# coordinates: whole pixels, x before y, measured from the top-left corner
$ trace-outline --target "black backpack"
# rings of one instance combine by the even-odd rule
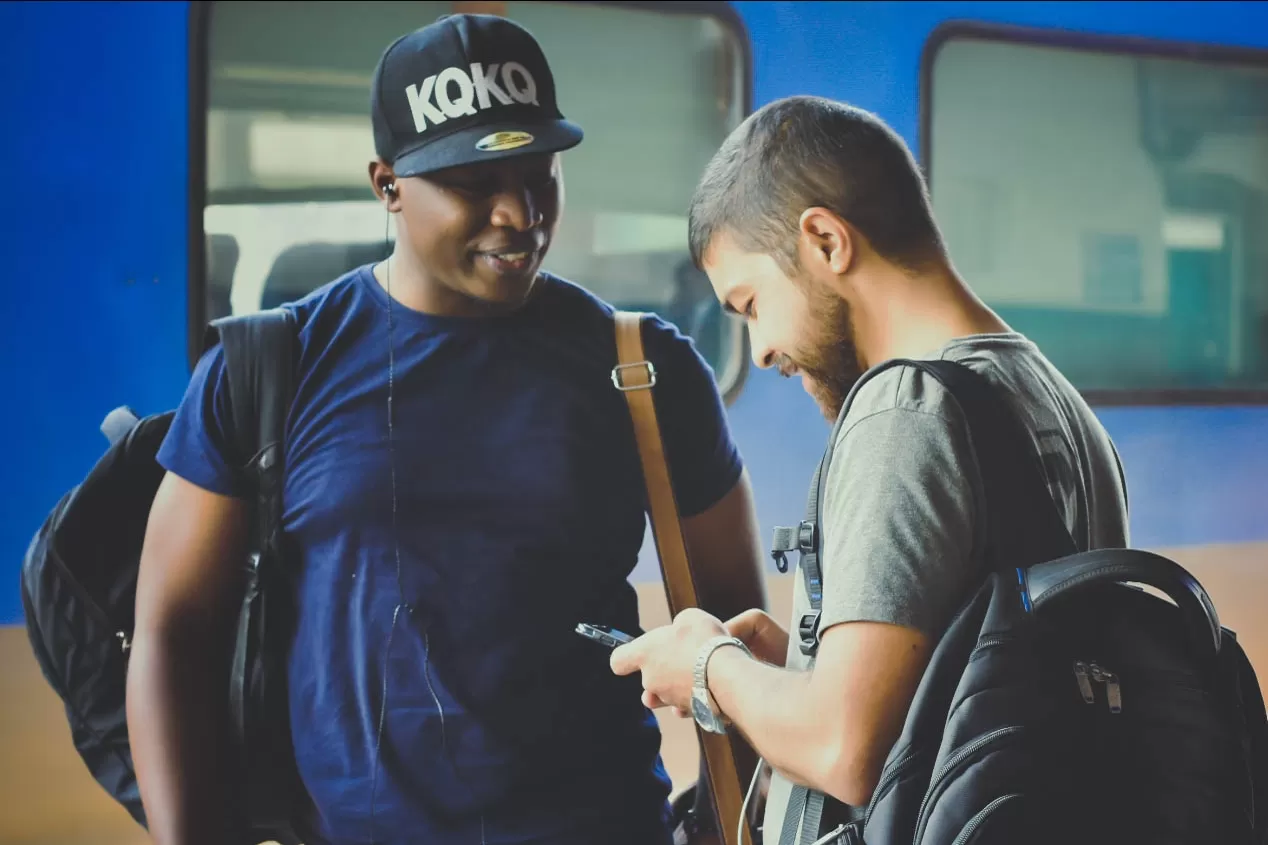
[[[940,637],[868,807],[851,809],[802,786],[794,786],[782,831],[764,831],[767,845],[807,845],[818,840],[845,845],[1023,845],[1034,843],[1189,845],[1251,845],[1265,842],[1268,818],[1268,724],[1257,678],[1233,632],[1221,626],[1209,596],[1184,568],[1161,556],[1132,548],[1077,552],[1044,482],[1038,456],[1010,408],[985,379],[956,362],[898,360],[873,368],[864,380],[892,366],[914,366],[940,381],[959,403],[968,425],[985,493],[987,526],[986,577]],[[836,434],[834,430],[811,492],[808,519],[798,527],[776,530],[775,556],[797,550],[812,609],[799,622],[800,649],[812,658],[819,644],[819,505]],[[1170,602],[1131,584],[1145,584],[1169,596]]]
[[[28,638],[43,674],[64,703],[76,749],[100,785],[142,825],[146,824],[130,750],[125,707],[126,672],[133,627],[138,568],[151,504],[165,472],[155,458],[175,414],[172,410],[138,420],[129,409],[113,410],[101,426],[111,445],[82,482],[65,494],[37,532],[26,553],[20,579]],[[280,526],[284,427],[293,391],[295,325],[290,312],[280,309],[215,321],[208,330],[207,343],[223,342],[233,416],[231,436],[240,454],[254,456],[249,465],[258,495],[253,515],[247,585],[239,616],[229,689],[229,712],[246,830],[244,844],[276,839],[284,844],[298,841],[290,831],[289,818],[298,783],[290,739],[285,682],[293,597],[282,561]]]

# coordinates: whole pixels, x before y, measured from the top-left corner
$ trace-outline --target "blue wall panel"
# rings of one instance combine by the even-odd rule
[[[49,508],[86,473],[107,444],[95,427],[110,409],[125,402],[144,414],[175,404],[186,376],[187,192],[188,154],[187,4],[181,3],[30,3],[1,3],[0,109],[6,128],[0,135],[0,254],[4,260],[6,302],[0,318],[0,377],[3,381],[0,439],[7,452],[0,471],[5,506],[0,521],[0,624],[21,620],[17,585],[22,553]]]

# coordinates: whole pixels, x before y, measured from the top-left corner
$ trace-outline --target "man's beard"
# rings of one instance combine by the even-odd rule
[[[813,280],[803,279],[798,282],[808,294],[810,320],[806,340],[794,358],[781,355],[777,362],[782,372],[787,372],[790,363],[807,377],[809,391],[827,420],[835,423],[852,388],[864,372],[857,355],[849,307],[841,297],[821,287]]]

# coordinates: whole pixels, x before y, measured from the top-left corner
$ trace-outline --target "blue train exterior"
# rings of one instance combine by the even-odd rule
[[[123,402],[145,414],[173,407],[183,393],[199,326],[207,314],[202,285],[205,141],[197,136],[208,57],[204,28],[214,10],[182,3],[0,3],[0,163],[0,250],[7,276],[0,331],[5,506],[0,514],[0,657],[19,666],[0,720],[0,748],[9,770],[42,730],[58,740],[56,712],[34,717],[25,708],[51,700],[24,650],[17,572],[30,537],[59,496],[82,477],[105,447],[97,425],[106,412]],[[1268,5],[1255,3],[907,2],[755,3],[684,4],[717,17],[743,44],[745,100],[753,107],[790,94],[815,94],[846,101],[881,114],[931,170],[935,207],[939,200],[939,141],[929,129],[944,116],[937,71],[939,51],[960,38],[1246,66],[1268,65]],[[1002,301],[1000,313],[1042,344],[1064,344],[1122,455],[1130,490],[1133,544],[1171,552],[1206,582],[1227,622],[1251,639],[1251,659],[1268,659],[1268,630],[1258,633],[1256,609],[1268,583],[1268,350],[1255,331],[1268,332],[1268,321],[1239,323],[1243,379],[1219,379],[1190,368],[1185,381],[1097,383],[1097,367],[1126,366],[1128,322],[1103,328],[1058,308],[1045,315]],[[757,492],[760,519],[766,528],[798,517],[828,426],[798,385],[749,366],[730,391],[729,415]],[[28,818],[0,823],[51,830],[60,811],[32,797]],[[635,574],[641,595],[654,604],[658,573],[650,543]],[[1252,304],[1268,300],[1268,274],[1245,270],[1239,295]],[[1242,131],[1256,132],[1268,109],[1252,97],[1240,101]],[[1079,331],[1106,357],[1084,356],[1070,335]],[[781,606],[786,591],[775,576],[771,593]],[[676,727],[665,742],[695,743]],[[29,791],[31,777],[0,773]],[[1251,225],[1243,237],[1263,239],[1268,232]],[[1161,371],[1179,359],[1153,362]]]

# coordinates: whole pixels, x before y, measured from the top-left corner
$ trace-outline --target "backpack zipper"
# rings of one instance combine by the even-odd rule
[[[1075,661],[1074,666],[1074,672],[1078,685],[1079,690],[1085,702],[1089,704],[1094,703],[1095,698],[1090,678],[1088,665],[1083,661]]]
[[[1094,663],[1090,667],[1092,679],[1106,684],[1107,693],[1110,712],[1116,714],[1121,712],[1122,706],[1121,691],[1117,674]]]
[[[1117,674],[1105,668],[1094,662],[1074,661],[1074,671],[1080,692],[1085,702],[1091,705],[1095,700],[1093,682],[1105,684],[1110,713],[1119,714],[1122,709],[1121,685]]]
[[[974,816],[953,841],[952,845],[968,845],[973,836],[986,820],[1002,805],[1013,799],[1021,797],[1021,793],[1011,793],[996,798]]]
[[[865,823],[869,820],[876,806],[897,779],[915,760],[919,756],[919,752],[909,748],[881,779],[878,783],[864,815]]]
[[[974,649],[983,649],[1000,645],[1010,640],[1014,639],[1014,635],[1008,634],[993,634],[980,637]]]
[[[970,663],[978,659],[991,649],[997,647],[1015,639],[1014,635],[992,634],[981,637],[977,642],[969,657]]]
[[[940,766],[931,779],[930,786],[923,799],[918,813],[917,832],[913,842],[921,842],[927,821],[926,815],[932,800],[942,781],[965,761],[985,748],[1022,731],[1024,726],[1014,725],[988,732],[959,749]]]

